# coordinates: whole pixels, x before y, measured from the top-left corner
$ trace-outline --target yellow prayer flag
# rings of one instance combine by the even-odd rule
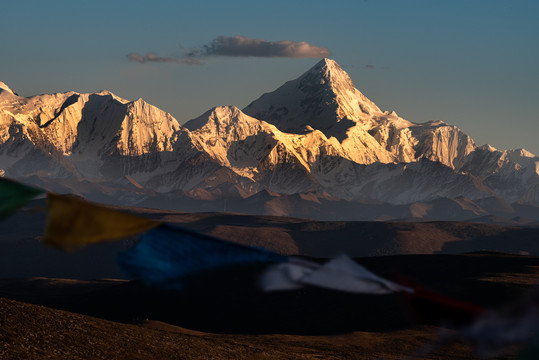
[[[161,224],[160,222],[133,215],[95,204],[72,197],[53,194],[49,193],[47,201],[49,214],[44,243],[66,250],[97,242],[120,239],[146,231]]]

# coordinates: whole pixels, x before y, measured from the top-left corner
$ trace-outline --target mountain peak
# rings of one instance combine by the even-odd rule
[[[229,116],[229,115],[234,117],[238,116],[241,112],[241,110],[240,109],[233,105],[230,105],[226,106],[219,106],[215,107],[210,110],[211,113],[217,116]]]
[[[219,133],[224,133],[232,131],[232,129],[251,128],[259,128],[262,126],[262,122],[245,114],[238,108],[234,106],[218,106],[209,110],[200,116],[185,123],[183,127],[191,131],[201,130]]]
[[[109,96],[113,99],[123,104],[126,104],[130,102],[131,101],[122,98],[118,96],[110,91],[106,90],[100,90],[99,92],[95,93],[94,94],[94,95],[105,96]],[[144,99],[140,98],[135,101],[143,100]]]
[[[334,60],[329,58],[324,58],[320,60],[313,68],[318,66],[319,67],[326,67],[330,69],[334,69],[338,70],[343,71],[339,64]]]
[[[336,61],[332,59],[326,58],[321,59],[318,63],[314,65],[312,69],[317,68],[322,68],[335,69],[342,70],[342,69]]]
[[[344,119],[350,127],[355,123],[369,119],[376,115],[383,115],[379,108],[356,89],[348,74],[333,60],[324,58],[297,79],[287,82],[275,91],[263,95],[243,109],[244,113],[272,124],[282,131],[296,133],[301,133],[307,125],[323,132],[334,127]],[[342,127],[342,123],[337,126]]]
[[[350,79],[348,75],[340,66],[336,61],[328,58],[325,58],[321,60],[303,75],[310,73],[317,73],[321,74],[324,78],[330,78],[336,76],[346,77],[344,78]]]
[[[17,95],[8,85],[1,81],[0,82],[0,92],[6,91],[14,95]]]
[[[322,85],[327,84],[332,86],[336,86],[350,90],[355,90],[354,84],[346,72],[339,65],[335,60],[324,58],[317,63],[309,70],[300,77],[303,78],[309,78],[310,81],[313,78],[320,78],[320,84]]]

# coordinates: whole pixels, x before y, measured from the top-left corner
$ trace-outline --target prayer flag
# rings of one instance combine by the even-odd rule
[[[118,260],[129,277],[142,279],[146,284],[173,289],[178,289],[183,286],[187,278],[206,272],[232,266],[266,263],[270,264],[286,261],[286,257],[262,248],[246,246],[215,238],[211,236],[169,225],[164,224],[143,234],[140,242],[126,252],[119,254]]]
[[[298,289],[307,286],[313,286],[340,291],[355,293],[383,295],[398,292],[408,292],[413,293],[412,289],[392,282],[376,275],[354,261],[346,255],[342,255],[333,259],[322,265],[306,260],[291,257],[288,262],[275,265],[272,266],[262,274],[260,281],[260,287],[265,291],[272,291]]]
[[[44,193],[44,190],[35,188],[13,181],[0,177],[0,219],[6,218],[33,198],[40,194]]]
[[[48,193],[47,203],[49,210],[49,216],[44,241],[45,243],[65,250],[103,241],[120,239],[146,231],[159,225],[159,222],[126,213],[69,196],[56,195]]]

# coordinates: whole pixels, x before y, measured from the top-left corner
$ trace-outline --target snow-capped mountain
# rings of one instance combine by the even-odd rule
[[[226,198],[269,200],[286,195],[288,203],[298,194],[303,201],[383,202],[396,205],[433,201],[440,198],[465,198],[471,201],[495,197],[508,202],[539,202],[539,158],[522,149],[499,151],[487,145],[478,147],[471,138],[456,127],[442,122],[414,123],[399,117],[395,112],[383,111],[356,89],[348,74],[333,60],[323,59],[300,77],[259,98],[242,110],[232,106],[216,107],[181,126],[172,116],[142,100],[128,101],[106,91],[90,94],[72,92],[22,98],[0,81],[0,174],[40,184],[57,191],[70,191],[103,201],[152,204],[153,199],[165,199],[169,203],[184,198],[215,201]]]
[[[132,102],[122,99],[107,91],[94,94],[81,94],[73,92],[36,96],[25,98],[3,90],[0,94],[0,111],[1,167],[5,169],[8,175],[21,176],[43,171],[55,176],[67,171],[85,178],[95,178],[116,176],[142,169],[149,171],[155,170],[177,140],[174,136],[181,127],[172,116],[140,99]]]
[[[474,141],[457,128],[438,121],[424,124],[415,124],[399,117],[395,112],[383,112],[371,101],[355,88],[347,73],[333,60],[324,59],[297,79],[288,82],[273,92],[265,94],[242,110],[248,114],[274,124],[282,131],[303,133],[309,129],[321,130],[328,137],[335,136],[343,147],[349,159],[361,164],[407,162],[413,162],[420,158],[425,158],[442,163],[455,169],[460,167],[463,159],[475,149]]]
[[[271,93],[266,93],[246,107],[243,111],[248,114],[257,118],[263,119],[275,125],[283,131],[295,133],[301,132],[308,126],[329,133],[340,127],[340,122],[363,123],[369,121],[374,117],[378,117],[383,115],[382,111],[356,88],[347,73],[343,71],[335,61],[325,58],[297,79],[290,81]],[[346,123],[345,127],[351,124]]]

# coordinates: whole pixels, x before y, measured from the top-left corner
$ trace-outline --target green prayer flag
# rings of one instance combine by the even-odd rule
[[[0,220],[4,219],[16,211],[16,210],[24,205],[34,197],[44,192],[44,190],[35,188],[10,180],[0,177]]]
[[[524,349],[520,351],[516,358],[518,360],[532,360],[539,359],[539,333],[536,332],[530,341]]]

